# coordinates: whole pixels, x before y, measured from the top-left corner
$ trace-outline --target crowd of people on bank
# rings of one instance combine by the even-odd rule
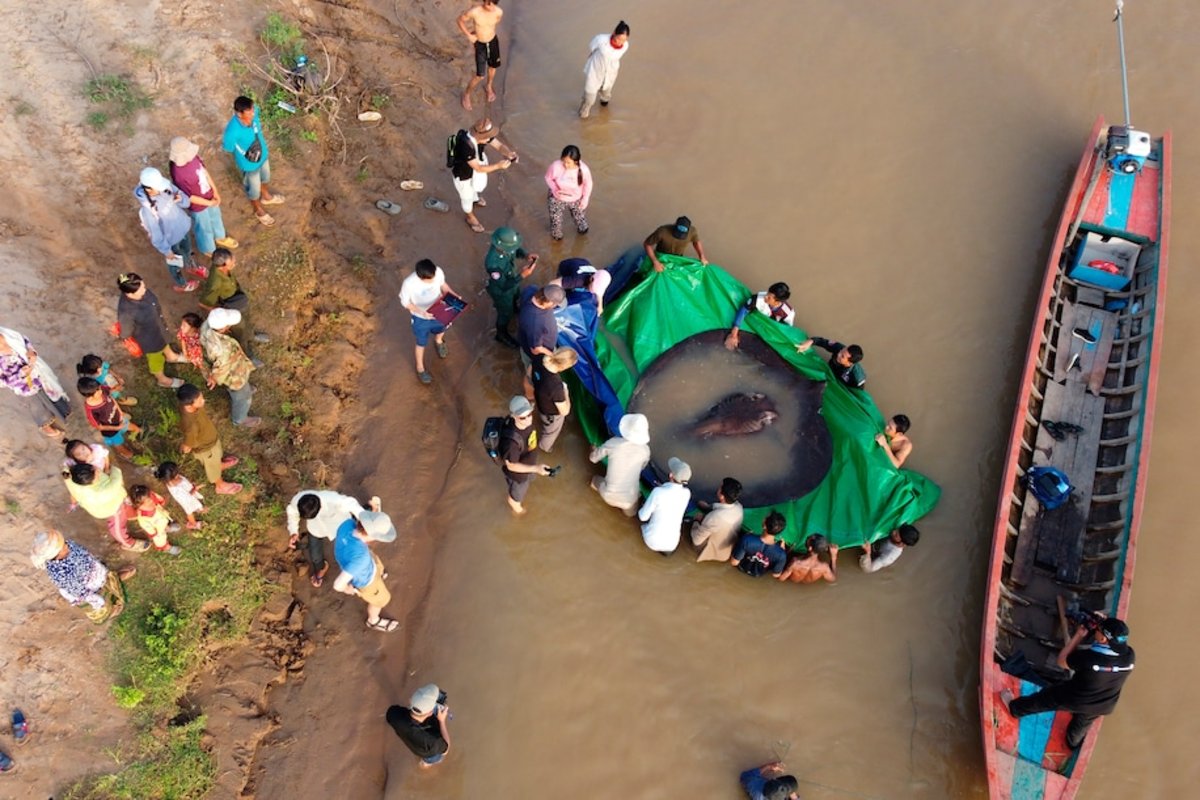
[[[66,422],[73,408],[67,392],[26,336],[0,327],[0,379],[27,403],[34,421],[45,435],[64,441],[63,479],[71,503],[103,523],[122,551],[180,554],[170,535],[202,528],[208,485],[218,495],[236,495],[243,487],[224,476],[239,461],[223,449],[220,430],[206,410],[206,393],[220,387],[229,394],[231,425],[254,428],[252,372],[262,366],[253,345],[270,339],[252,326],[251,301],[235,277],[237,241],[227,235],[222,216],[222,197],[193,142],[178,136],[168,146],[169,178],[151,166],[141,171],[134,193],[140,219],[153,248],[163,256],[173,290],[196,297],[196,307],[168,326],[157,297],[142,276],[131,272],[118,276],[117,324],[112,329],[132,358],[143,358],[157,385],[175,392],[182,453],[194,457],[208,483],[192,483],[177,462],[163,461],[151,471],[157,483],[128,483],[112,456],[131,460],[130,441],[141,435],[136,399],[106,359],[90,352],[79,360],[76,388],[97,443],[66,437]],[[777,510],[766,515],[759,532],[745,530],[741,481],[726,476],[712,498],[692,498],[690,465],[675,456],[666,459],[667,476],[642,499],[642,478],[651,460],[649,421],[640,413],[622,415],[616,434],[591,450],[590,462],[607,466],[589,482],[605,503],[640,521],[645,546],[667,557],[676,551],[687,528],[699,562],[726,562],[747,575],[800,583],[836,581],[838,548],[820,533],[810,533],[794,552],[779,539],[788,522]],[[561,261],[556,277],[540,286],[524,286],[539,261],[511,226],[494,230],[483,263],[487,291],[496,312],[495,340],[521,353],[523,392],[514,395],[496,432],[495,458],[502,468],[511,512],[520,516],[533,478],[557,474],[538,454],[551,453],[572,407],[562,375],[579,361],[575,349],[559,346],[556,315],[570,292],[589,292],[599,314],[611,276],[581,257]],[[317,488],[297,492],[285,509],[289,548],[299,548],[303,521],[310,583],[320,590],[329,571],[326,541],[339,568],[332,588],[364,601],[367,627],[387,634],[400,624],[383,614],[391,599],[384,565],[372,546],[396,541],[396,529],[377,496],[364,503],[348,495]],[[110,568],[83,546],[53,529],[35,535],[30,556],[66,600],[99,624],[121,611],[134,566]],[[439,360],[449,356],[444,334],[466,303],[432,259],[421,259],[400,287],[399,299],[411,315],[416,375],[425,386],[434,382],[424,355],[431,338]],[[477,216],[489,174],[517,163],[518,153],[499,139],[497,125],[486,115],[448,141],[447,162],[467,225],[475,232],[486,231]],[[266,208],[286,201],[272,190],[268,144],[254,100],[239,95],[221,141],[242,176],[243,190],[259,224],[276,224]],[[425,768],[443,761],[450,747],[446,694],[434,683],[415,690],[407,706],[388,707],[385,720]],[[550,238],[560,241],[567,213],[579,235],[586,235],[593,176],[577,145],[567,145],[545,171]],[[460,100],[471,111],[473,93],[482,82],[489,105],[497,99],[493,81],[501,62],[497,30],[503,14],[498,0],[478,0],[456,23],[473,47],[475,69]],[[589,44],[580,119],[609,104],[621,60],[629,50],[630,26],[621,20],[611,34],[595,35]],[[685,215],[652,231],[642,245],[654,270],[663,271],[662,254],[683,255],[690,246],[702,266],[709,263],[695,224]],[[789,327],[796,320],[787,283],[777,282],[739,306],[724,342],[737,350],[746,317],[756,313]],[[795,348],[826,350],[833,377],[854,391],[866,385],[862,347],[814,336]],[[742,772],[741,785],[751,800],[797,798],[798,781],[774,762]],[[859,566],[868,573],[889,567],[920,538],[918,528],[906,523],[863,549]],[[909,417],[897,413],[875,440],[896,468],[912,453]],[[1017,716],[1064,706],[1065,691],[1012,701]],[[1099,628],[1113,646],[1123,643],[1128,629],[1117,621]],[[11,720],[17,743],[27,741],[30,724],[18,709]],[[1113,702],[1071,729],[1079,737],[1096,714],[1110,712]],[[167,363],[177,364],[190,380],[165,375]],[[0,772],[12,771],[16,762],[0,751]],[[494,165],[487,160],[489,146],[505,157]],[[145,538],[130,535],[133,520]]]

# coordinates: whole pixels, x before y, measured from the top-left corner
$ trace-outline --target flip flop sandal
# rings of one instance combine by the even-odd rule
[[[473,202],[480,207],[486,207],[487,203],[485,199],[480,197]]]
[[[435,345],[435,349],[439,357],[443,359],[447,358],[448,354],[448,349],[447,345],[443,342],[436,342]]]
[[[233,495],[239,493],[243,488],[241,484],[235,483],[226,483],[215,490],[217,494],[228,495]]]
[[[311,585],[315,588],[322,588],[324,580],[324,575],[318,574],[314,574],[310,576],[310,581]]]
[[[395,631],[399,626],[399,621],[381,617],[377,622],[373,623],[368,620],[366,624],[368,628],[385,633],[389,633]]]
[[[274,194],[270,199],[262,200],[262,205],[266,206],[273,205],[280,205],[286,202],[285,196],[278,194]]]
[[[398,215],[401,211],[401,205],[385,199],[381,199],[375,203],[377,208],[391,215]]]
[[[16,762],[6,754],[0,751],[0,774],[8,774],[14,772],[17,768]]]
[[[468,221],[467,224],[474,232],[479,233],[485,233],[485,228],[480,222],[472,223]]]
[[[430,197],[424,201],[424,207],[427,209],[443,213],[449,212],[450,208],[448,204],[436,198]]]
[[[15,741],[18,746],[25,744],[29,740],[31,733],[29,723],[20,709],[14,709],[11,718],[11,725],[13,734]]]
[[[380,112],[373,110],[368,110],[359,113],[357,117],[360,121],[369,122],[376,122],[382,120],[382,115]]]
[[[273,226],[275,222],[274,218],[269,214],[265,213],[261,215],[256,215],[256,219],[264,226],[269,227]]]
[[[423,182],[418,180],[405,180],[400,183],[400,188],[406,191],[419,190],[424,188]]]
[[[220,461],[222,469],[227,469],[236,466],[239,462],[239,458],[234,456],[226,456]]]
[[[429,385],[432,384],[432,378],[431,374],[427,371],[423,371],[418,373],[418,377],[421,383],[425,385]]]

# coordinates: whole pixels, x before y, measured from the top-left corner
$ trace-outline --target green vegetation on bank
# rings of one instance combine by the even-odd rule
[[[86,122],[96,130],[103,130],[112,119],[127,120],[138,111],[153,106],[153,98],[127,77],[113,74],[100,74],[88,80],[83,89],[83,94],[95,108],[87,115]]]
[[[136,742],[124,743],[112,753],[119,767],[115,773],[83,780],[64,793],[65,800],[189,800],[203,797],[212,788],[216,766],[203,741],[204,720],[186,698],[193,681],[220,649],[244,641],[256,613],[271,590],[254,561],[254,550],[283,519],[282,506],[263,483],[259,464],[292,463],[309,454],[298,433],[307,415],[303,398],[288,390],[307,363],[287,348],[274,344],[259,346],[270,366],[254,373],[255,410],[269,420],[257,435],[229,425],[227,394],[221,389],[206,391],[209,413],[221,432],[226,453],[242,459],[226,476],[244,485],[241,495],[217,496],[210,485],[203,488],[207,511],[198,517],[205,525],[200,531],[182,530],[169,538],[183,549],[177,558],[151,551],[137,557],[138,574],[126,583],[128,599],[124,611],[111,624],[113,696],[118,705],[131,710],[140,733]],[[174,461],[197,485],[205,479],[197,461],[180,453],[179,414],[173,392],[155,385],[140,365],[123,371],[139,404],[130,411],[145,431],[136,442],[135,467],[124,466],[127,486],[141,481],[165,497],[168,491],[149,473],[164,460]],[[271,308],[292,307],[315,288],[315,270],[303,244],[272,245],[273,237],[266,238],[261,255],[243,254],[241,263],[254,263],[262,292],[254,295],[260,319],[269,319]],[[167,371],[203,387],[192,367],[178,364]],[[292,434],[283,438],[261,434],[272,425]],[[182,523],[185,518],[173,501],[168,502],[173,518]]]

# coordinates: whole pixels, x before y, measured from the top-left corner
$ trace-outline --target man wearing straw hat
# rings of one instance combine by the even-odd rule
[[[130,566],[113,573],[87,550],[74,541],[66,540],[59,531],[52,529],[35,535],[31,549],[31,560],[35,567],[45,571],[64,598],[74,606],[87,605],[86,615],[98,625],[120,612],[125,604],[124,582],[136,574],[136,568]]]

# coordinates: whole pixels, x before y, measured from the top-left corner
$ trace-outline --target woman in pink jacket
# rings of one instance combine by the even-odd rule
[[[553,162],[544,175],[549,189],[548,205],[552,238],[557,241],[563,239],[563,212],[569,210],[579,234],[586,234],[589,228],[585,213],[588,206],[593,185],[590,169],[582,162],[579,147],[569,144],[563,149],[560,159]]]

